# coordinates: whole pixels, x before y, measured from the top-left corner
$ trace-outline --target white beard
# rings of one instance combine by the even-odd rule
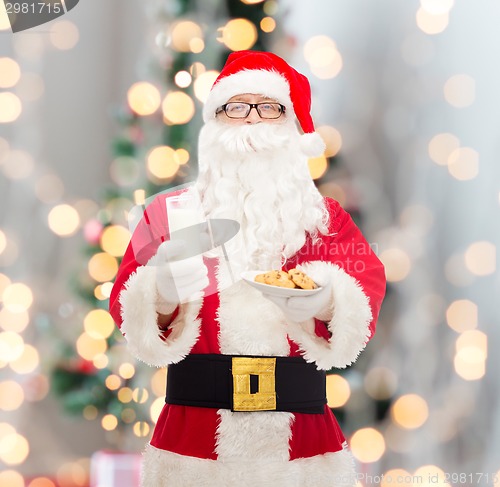
[[[265,270],[279,268],[304,245],[308,233],[314,237],[320,232],[326,234],[328,216],[322,197],[313,183],[308,169],[307,158],[299,149],[300,136],[292,120],[279,124],[230,125],[214,120],[206,123],[200,132],[199,147],[199,174],[196,184],[207,217],[234,219],[240,223],[241,229],[238,236],[229,243],[228,250],[239,271],[256,269]]]

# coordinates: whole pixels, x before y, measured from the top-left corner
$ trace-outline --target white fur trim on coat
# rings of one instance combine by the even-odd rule
[[[157,324],[158,294],[156,288],[156,267],[147,265],[136,268],[136,272],[131,275],[125,285],[125,289],[121,291],[120,297],[121,311],[123,321],[121,329],[125,336],[130,352],[137,358],[147,364],[159,367],[178,362],[188,354],[196,342],[200,332],[200,321],[197,317],[201,307],[201,300],[181,304],[178,315],[169,327],[173,329],[166,340],[160,339],[160,332]]]
[[[314,319],[301,323],[289,322],[289,335],[301,348],[304,358],[309,362],[315,362],[319,369],[327,370],[333,367],[343,368],[355,362],[359,354],[365,347],[370,335],[369,325],[372,319],[372,314],[368,298],[358,281],[338,266],[329,262],[315,261],[298,266],[318,284],[323,285],[330,281],[332,285],[332,293],[334,308],[333,318],[327,325],[332,335],[329,341],[315,335],[314,330]]]
[[[185,456],[159,449],[148,444],[144,453],[141,477],[141,487],[252,487],[256,486],[265,487],[351,487],[356,485],[356,478],[353,457],[345,444],[342,451],[306,458],[301,458],[290,461],[281,461],[274,458],[246,459],[244,456],[232,461],[219,461]]]
[[[275,71],[265,70],[242,70],[237,73],[223,78],[213,86],[205,103],[203,110],[203,118],[204,122],[214,119],[216,109],[223,105],[232,97],[236,95],[249,93],[262,95],[278,101],[286,107],[287,113],[295,116],[290,96],[290,88],[288,82],[282,75]]]

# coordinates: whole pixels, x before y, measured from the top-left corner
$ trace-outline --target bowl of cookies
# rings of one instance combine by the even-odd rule
[[[312,279],[299,269],[295,268],[288,271],[279,270],[259,271],[246,271],[241,274],[242,279],[248,284],[264,293],[280,296],[288,297],[295,296],[305,296],[317,293],[322,288],[315,283]]]

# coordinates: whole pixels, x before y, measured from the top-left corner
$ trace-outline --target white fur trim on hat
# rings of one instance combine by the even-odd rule
[[[285,106],[288,114],[291,113],[295,116],[290,95],[290,88],[288,82],[282,75],[275,71],[263,70],[243,70],[223,78],[215,84],[210,92],[203,109],[203,115],[204,123],[214,118],[216,110],[234,96],[247,93],[254,94],[259,94],[268,97],[277,101]]]
[[[195,301],[180,305],[179,313],[169,327],[173,330],[165,340],[161,339],[157,321],[157,314],[159,298],[156,288],[156,266],[139,266],[136,272],[131,275],[120,294],[121,313],[123,320],[121,330],[124,334],[127,341],[128,348],[135,357],[148,364],[159,367],[182,360],[190,351],[198,339],[201,323],[197,316],[201,308],[201,300]]]
[[[360,352],[365,348],[370,336],[370,325],[372,318],[372,314],[368,298],[359,282],[338,266],[329,262],[317,261],[302,264],[297,266],[321,286],[331,281],[334,311],[333,318],[327,325],[332,336],[329,341],[317,336],[314,332],[314,319],[301,323],[289,323],[289,337],[298,344],[307,362],[315,362],[319,369],[328,370],[333,367],[343,368],[355,362]]]

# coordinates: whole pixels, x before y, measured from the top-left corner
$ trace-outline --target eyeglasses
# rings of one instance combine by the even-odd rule
[[[285,111],[286,107],[278,103],[269,103],[267,102],[254,104],[242,102],[231,102],[221,106],[216,112],[216,115],[224,111],[227,117],[234,119],[243,119],[247,117],[252,109],[255,108],[260,118],[267,119],[279,119]]]

